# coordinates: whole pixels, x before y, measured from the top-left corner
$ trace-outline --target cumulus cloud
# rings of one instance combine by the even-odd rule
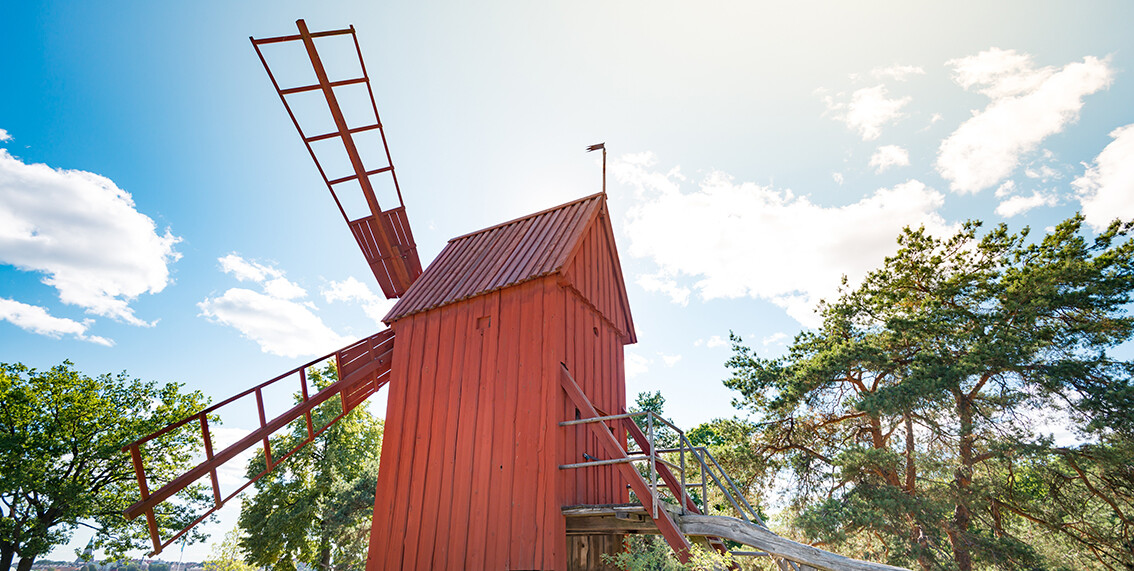
[[[0,142],[7,142],[12,140],[14,138],[4,129],[0,128]]]
[[[669,355],[661,352],[657,352],[658,356],[662,359],[663,363],[668,367],[673,367],[682,359],[682,355],[678,354],[673,355]]]
[[[635,281],[641,287],[648,292],[661,293],[670,298],[673,302],[686,307],[692,292],[688,287],[680,286],[677,281],[664,275],[664,273],[658,273],[656,274],[647,274],[639,276]]]
[[[910,97],[895,99],[889,98],[885,85],[878,85],[874,87],[856,90],[851,94],[849,102],[839,101],[830,96],[825,97],[825,104],[836,120],[846,123],[849,128],[859,132],[864,141],[877,139],[881,133],[881,127],[904,116],[901,109],[911,101]]]
[[[326,289],[321,292],[326,302],[335,302],[339,301],[360,303],[365,314],[377,324],[384,326],[382,319],[395,304],[397,300],[389,300],[375,294],[369,287],[352,276],[341,282],[331,281]]]
[[[648,372],[650,360],[642,355],[629,351],[625,353],[624,363],[626,378],[631,379],[642,375]]]
[[[906,81],[910,76],[917,75],[923,75],[927,72],[921,67],[912,65],[900,65],[896,64],[887,67],[877,68],[871,71],[871,75],[877,78],[883,78],[888,77],[898,81]]]
[[[244,336],[256,342],[264,352],[292,358],[326,353],[350,343],[354,339],[338,335],[316,315],[314,303],[299,301],[308,295],[306,290],[284,278],[284,272],[274,267],[246,260],[235,253],[218,259],[224,272],[232,275],[240,281],[250,281],[258,283],[263,291],[256,291],[244,288],[231,288],[219,296],[208,298],[197,304],[202,316],[216,323],[236,328]]]
[[[712,335],[709,339],[705,341],[705,345],[709,348],[713,348],[720,347],[728,345],[729,342],[718,335]]]
[[[765,299],[785,309],[790,316],[809,326],[818,322],[812,310],[820,299],[835,297],[842,275],[855,282],[897,249],[895,239],[903,226],[923,226],[938,235],[953,232],[936,211],[943,205],[944,196],[915,180],[879,190],[853,204],[825,208],[788,191],[735,180],[718,171],[701,180],[693,192],[682,192],[680,170],[657,171],[652,155],[638,155],[613,162],[612,171],[620,182],[636,189],[624,226],[631,255],[652,260],[663,274],[685,282],[704,299],[749,297]]]
[[[1012,180],[1007,180],[998,187],[994,194],[998,198],[1002,198],[1010,195],[1015,192],[1016,188],[1016,183]]]
[[[995,213],[1005,218],[1009,218],[1041,206],[1054,206],[1058,204],[1058,197],[1053,193],[1042,193],[1039,191],[1034,191],[1031,196],[1027,196],[1019,195],[1008,198],[1000,203],[995,210]]]
[[[894,166],[907,166],[910,164],[908,151],[901,147],[894,145],[885,145],[878,148],[871,158],[869,164],[870,166],[875,168],[875,173],[880,173]]]
[[[1058,69],[1053,67],[1035,68],[1031,55],[993,48],[976,55],[948,61],[946,65],[952,68],[954,80],[966,90],[974,90],[989,97],[991,101],[985,109],[976,112],[941,143],[936,163],[937,171],[951,183],[951,189],[961,193],[974,193],[996,185],[1016,169],[1022,156],[1034,151],[1043,140],[1077,119],[1085,96],[1107,87],[1114,77],[1108,60],[1089,56]]]
[[[1134,123],[1112,130],[1110,134],[1112,140],[1086,169],[1085,173],[1072,182],[1082,206],[1082,212],[1088,224],[1098,230],[1103,229],[1116,218],[1127,220],[1134,219]]]
[[[785,341],[791,337],[787,333],[781,332],[777,332],[769,336],[762,338],[761,343],[765,348],[772,345],[783,345]]]
[[[93,320],[85,320],[81,322],[65,318],[54,317],[43,307],[26,304],[8,298],[0,298],[0,320],[6,320],[23,329],[30,332],[55,338],[59,338],[65,335],[70,335],[80,340],[90,342],[109,347],[114,345],[113,341],[105,338],[86,334]]]
[[[831,174],[833,180],[836,184],[841,186],[844,182],[845,179],[843,174],[839,172],[835,172]]]
[[[56,169],[43,164],[27,164],[0,148],[0,263],[13,265],[21,270],[43,274],[42,282],[56,289],[62,302],[82,307],[89,313],[140,326],[153,325],[136,316],[129,303],[142,294],[161,292],[170,281],[169,265],[181,257],[173,248],[180,239],[166,230],[160,235],[153,220],[136,210],[131,195],[103,176],[84,171]]]

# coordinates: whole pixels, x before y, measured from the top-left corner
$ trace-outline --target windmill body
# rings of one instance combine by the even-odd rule
[[[564,569],[568,559],[563,505],[626,503],[626,485],[613,465],[584,470],[560,470],[558,466],[602,454],[593,435],[559,426],[560,420],[579,417],[560,387],[560,369],[566,364],[601,410],[621,410],[625,405],[622,346],[635,338],[604,196],[600,194],[452,240],[386,317],[397,339],[367,569]],[[615,436],[624,442],[625,431]]]

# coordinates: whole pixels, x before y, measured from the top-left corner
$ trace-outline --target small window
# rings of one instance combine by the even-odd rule
[[[491,322],[490,316],[485,316],[477,318],[476,323],[476,328],[479,330],[484,330],[490,327],[490,320]]]

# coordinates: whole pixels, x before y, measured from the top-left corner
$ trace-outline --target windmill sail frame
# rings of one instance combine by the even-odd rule
[[[287,112],[311,156],[322,178],[387,298],[400,297],[423,271],[405,211],[404,203],[370,82],[354,27],[311,33],[303,19],[296,22],[300,34],[250,40]],[[315,84],[281,87],[261,47],[288,42],[301,42],[317,79]],[[351,36],[362,76],[331,81],[317,49],[315,39],[345,35]],[[307,135],[288,97],[315,91],[322,92],[335,127],[333,131],[312,135]],[[334,89],[360,84],[365,85],[373,118],[362,125],[350,126]],[[350,174],[332,180],[311,143],[340,139],[351,168]],[[380,136],[385,159],[385,165],[370,168],[366,165],[354,135],[377,130]],[[356,182],[369,211],[368,215],[353,219],[344,207],[342,196],[351,182]],[[399,204],[383,210],[377,199],[372,177],[389,176]]]

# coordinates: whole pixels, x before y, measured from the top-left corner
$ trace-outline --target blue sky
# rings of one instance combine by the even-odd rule
[[[723,385],[728,331],[734,330],[763,355],[777,355],[800,328],[814,324],[813,304],[833,293],[842,274],[854,281],[892,252],[898,228],[917,224],[945,233],[968,218],[1041,230],[1081,210],[1095,228],[1115,217],[1134,218],[1134,15],[1134,5],[1118,2],[783,3],[713,2],[323,2],[192,2],[9,2],[0,7],[0,316],[0,360],[47,368],[69,358],[87,374],[125,370],[140,378],[179,382],[219,399],[381,328],[375,321],[388,308],[246,39],[291,33],[300,17],[314,30],[356,26],[423,263],[432,259],[449,238],[598,191],[601,183],[598,157],[583,148],[604,140],[610,152],[609,197],[640,343],[627,349],[629,391],[662,390],[671,416],[684,426],[735,413]],[[234,417],[225,425],[236,432],[251,423]],[[208,549],[190,546],[185,558],[202,558]]]

